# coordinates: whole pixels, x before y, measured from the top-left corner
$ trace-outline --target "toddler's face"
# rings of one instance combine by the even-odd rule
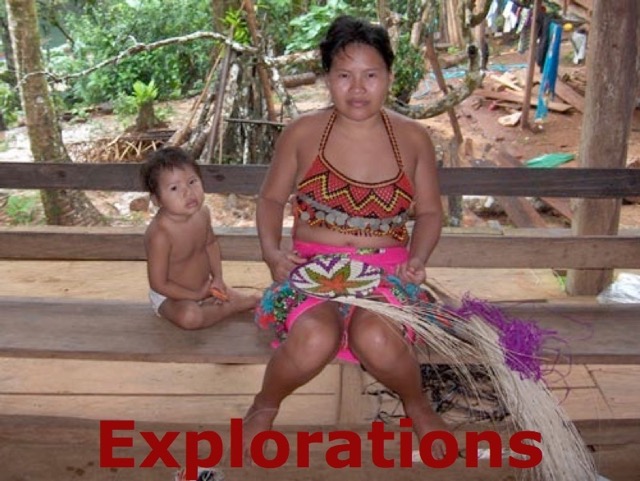
[[[184,168],[176,168],[172,170],[166,170],[161,173],[158,180],[158,194],[153,201],[166,212],[175,215],[182,215],[189,216],[199,211],[204,201],[204,192],[202,182],[194,169],[188,167]]]

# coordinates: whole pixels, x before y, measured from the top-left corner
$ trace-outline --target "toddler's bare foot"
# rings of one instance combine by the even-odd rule
[[[239,311],[247,310],[255,308],[261,300],[261,295],[253,293],[251,294],[245,294],[237,290],[233,289],[228,289],[227,291],[229,295],[230,302],[234,303]]]
[[[272,407],[259,407],[255,403],[250,406],[243,420],[243,443],[244,441],[243,451],[244,463],[250,467],[252,464],[251,445],[254,438],[258,433],[271,430],[273,425],[274,420],[278,412],[278,408]]]

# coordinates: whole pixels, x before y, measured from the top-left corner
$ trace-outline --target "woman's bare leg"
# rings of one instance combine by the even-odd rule
[[[310,309],[298,318],[289,332],[286,340],[274,353],[267,365],[261,389],[245,416],[243,428],[245,446],[249,447],[252,439],[257,433],[271,429],[281,403],[289,394],[315,377],[335,356],[339,348],[342,336],[342,324],[335,304],[326,302]]]
[[[411,347],[403,338],[399,330],[378,315],[359,309],[354,314],[349,327],[349,346],[368,372],[380,382],[400,396],[407,416],[412,419],[413,427],[419,440],[430,431],[450,431],[442,419],[434,412],[422,390],[420,367]],[[445,443],[439,440],[433,443],[432,454],[437,459],[443,459],[445,452]]]

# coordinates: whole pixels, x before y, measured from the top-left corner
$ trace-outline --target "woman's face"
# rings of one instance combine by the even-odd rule
[[[375,48],[362,44],[354,43],[337,53],[333,60],[331,68],[326,78],[326,82],[335,107],[339,113],[353,120],[364,120],[378,114],[385,102],[392,80],[392,75],[388,70],[383,58]]]

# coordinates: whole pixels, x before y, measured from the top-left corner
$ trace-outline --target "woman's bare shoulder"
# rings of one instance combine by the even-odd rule
[[[332,111],[332,109],[320,109],[301,114],[297,117],[289,122],[285,130],[294,133],[300,133],[305,134],[316,131],[319,129],[323,129],[328,121]]]
[[[427,131],[426,126],[417,120],[408,117],[390,109],[385,109],[385,113],[386,112],[394,128],[403,130],[408,132],[412,134],[417,134],[424,135]]]
[[[396,137],[400,145],[403,145],[407,148],[413,145],[417,150],[421,150],[427,148],[431,149],[433,145],[428,129],[423,123],[391,110],[386,110]]]

